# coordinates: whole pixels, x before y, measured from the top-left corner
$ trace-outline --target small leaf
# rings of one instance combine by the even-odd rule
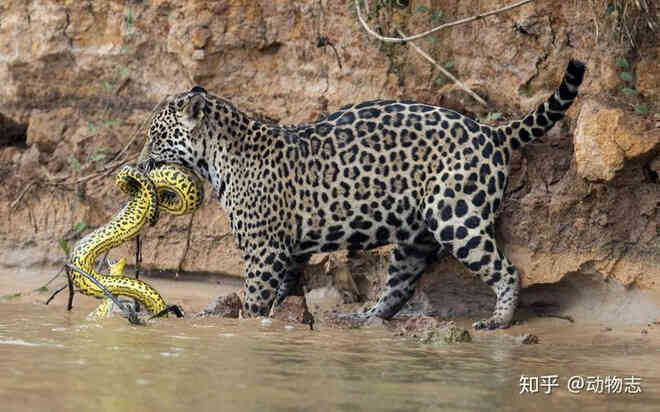
[[[623,81],[630,82],[633,80],[633,77],[631,73],[629,72],[622,72],[621,74],[620,72],[620,77]]]
[[[58,242],[58,243],[60,247],[65,253],[67,257],[69,256],[70,252],[70,247],[67,240],[63,239],[59,239]]]
[[[502,117],[502,113],[498,112],[490,112],[485,115],[481,115],[477,117],[478,121],[481,123],[493,121],[497,120]]]
[[[109,150],[110,148],[107,146],[104,146],[97,148],[94,150],[98,153],[103,153]],[[117,121],[115,120],[113,122],[107,122],[111,124]]]
[[[455,61],[452,59],[448,61],[444,64],[444,66],[447,70],[448,69],[452,68],[455,64]]]
[[[94,135],[96,135],[97,131],[97,129],[95,125],[91,122],[88,122],[88,133],[93,136]]]
[[[121,76],[122,77],[127,77],[129,74],[129,69],[126,67],[122,67],[118,69]]]
[[[93,162],[99,161],[105,159],[106,155],[104,153],[100,153],[98,154],[94,154],[89,156],[89,160]]]
[[[647,115],[649,112],[649,107],[644,104],[639,104],[634,106],[634,110],[643,115]]]
[[[445,83],[445,79],[443,77],[439,77],[434,80],[434,84],[437,86],[441,86]]]
[[[79,222],[75,224],[73,229],[74,231],[74,235],[78,235],[79,234],[86,229],[87,225],[86,222]]]
[[[423,13],[427,13],[431,10],[427,7],[423,6],[420,6],[416,8],[416,11]]]
[[[625,87],[621,89],[622,92],[628,96],[629,96],[633,97],[638,95],[638,91],[637,90],[632,88]]]
[[[70,159],[69,159],[72,166],[76,171],[80,171],[81,169],[81,165],[75,156],[71,156]]]
[[[442,10],[436,10],[433,14],[433,19],[438,20],[442,18],[444,14]]]
[[[104,89],[107,91],[111,90],[111,85],[106,81],[104,81],[103,84]]]
[[[33,292],[37,292],[44,293],[49,291],[48,287],[44,286],[41,287],[33,290],[35,291]]]
[[[630,67],[628,62],[626,58],[624,57],[617,57],[616,59],[616,63],[617,67],[620,67],[624,69],[628,69]]]
[[[8,295],[0,296],[0,299],[7,300],[8,300],[20,297],[23,294],[20,292],[19,292],[12,294]]]

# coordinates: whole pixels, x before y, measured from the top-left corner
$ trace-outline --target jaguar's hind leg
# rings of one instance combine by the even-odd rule
[[[363,319],[374,316],[386,319],[392,318],[408,301],[413,295],[417,282],[425,268],[431,261],[435,260],[439,246],[430,232],[424,231],[417,236],[413,244],[396,244],[391,254],[387,280],[384,290],[374,307],[363,313],[342,315],[344,317],[359,318]]]
[[[397,244],[393,249],[388,270],[388,275],[385,288],[375,306],[364,313],[368,317],[375,316],[385,319],[390,319],[404,306],[413,295],[417,282],[427,265],[427,259],[430,251],[417,249],[414,245],[409,245]]]
[[[464,200],[456,202],[441,202],[439,210],[429,209],[426,214],[429,228],[434,232],[436,239],[444,248],[493,289],[497,299],[493,314],[490,318],[476,322],[472,326],[478,329],[487,329],[506,328],[510,326],[516,308],[520,287],[520,274],[518,270],[501,252],[497,247],[494,237],[494,226],[491,219],[484,219],[479,209],[472,208]]]

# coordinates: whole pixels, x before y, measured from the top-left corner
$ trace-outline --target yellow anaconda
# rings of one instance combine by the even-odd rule
[[[107,223],[86,236],[77,243],[71,255],[71,264],[93,276],[97,280],[112,294],[135,298],[143,304],[150,313],[157,314],[167,308],[164,300],[156,290],[145,282],[122,275],[123,261],[112,267],[110,275],[103,275],[92,269],[96,259],[103,253],[136,236],[147,222],[155,224],[159,210],[175,215],[182,215],[198,209],[203,199],[203,188],[200,179],[182,166],[167,164],[151,171],[147,176],[131,166],[124,166],[116,176],[116,183],[122,191],[131,197],[125,206]],[[101,298],[106,296],[101,289],[84,276],[72,270],[70,274],[75,286],[81,293]],[[101,306],[100,313],[107,310]]]

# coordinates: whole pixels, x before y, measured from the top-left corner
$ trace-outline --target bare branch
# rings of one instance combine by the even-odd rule
[[[18,196],[11,204],[9,207],[10,211],[14,209],[25,195],[36,183],[36,181],[30,181],[32,182],[28,183]]]
[[[477,15],[452,22],[441,25],[422,33],[408,37],[399,38],[397,37],[388,37],[382,36],[369,27],[362,15],[359,4],[359,0],[355,0],[356,9],[358,18],[361,24],[368,33],[384,42],[399,43],[415,40],[422,38],[445,28],[467,23],[519,7],[536,0],[524,0],[514,4],[495,10]]]
[[[480,103],[486,107],[489,107],[488,103],[459,80],[443,67],[440,65],[431,57],[415,44],[410,41],[409,45],[436,68],[440,71],[462,89]],[[400,30],[397,29],[398,34],[404,38],[405,34]]]

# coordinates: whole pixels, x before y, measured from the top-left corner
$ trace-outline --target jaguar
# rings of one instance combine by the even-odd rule
[[[392,318],[412,296],[417,282],[427,265],[448,252],[494,290],[496,302],[492,317],[475,322],[472,327],[483,329],[505,328],[511,325],[520,291],[520,271],[499,249],[494,234],[495,217],[505,194],[513,151],[544,135],[565,113],[575,99],[586,69],[582,61],[570,60],[559,87],[542,104],[521,119],[499,126],[490,126],[443,107],[411,101],[377,100],[348,105],[314,122],[296,125],[267,124],[243,113],[230,102],[196,86],[186,93],[170,96],[154,113],[144,147],[137,164],[145,172],[167,163],[181,164],[210,182],[226,214],[245,265],[243,313],[247,316],[263,316],[295,290],[304,263],[315,253],[342,250],[366,250],[393,244],[385,287],[373,308],[348,316]]]

